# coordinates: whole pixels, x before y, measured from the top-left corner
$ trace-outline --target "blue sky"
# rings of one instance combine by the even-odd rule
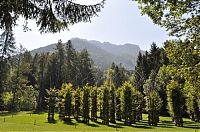
[[[152,42],[156,42],[160,47],[165,40],[169,38],[167,33],[164,28],[159,27],[159,26],[154,24],[147,16],[141,16],[141,15],[136,3],[129,0],[107,0],[105,7],[101,10],[103,11],[97,14],[100,16],[92,18],[91,23],[79,23],[69,27],[70,31],[66,30],[59,33],[53,34],[52,33],[42,34],[39,33],[38,29],[34,23],[34,21],[29,21],[29,26],[33,31],[23,32],[21,25],[14,30],[17,44],[22,44],[26,49],[30,50],[47,45],[58,42],[60,38],[64,43],[71,38],[77,37],[90,40],[97,40],[103,42],[110,42],[116,44],[121,44],[130,43],[139,45],[141,49],[145,50],[149,49]],[[86,3],[88,3],[90,0],[86,0]],[[84,0],[79,0],[82,1]]]

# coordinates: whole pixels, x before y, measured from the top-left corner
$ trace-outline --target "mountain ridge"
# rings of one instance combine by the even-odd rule
[[[116,45],[109,42],[102,42],[95,40],[90,40],[77,38],[73,38],[71,39],[70,39],[74,48],[78,51],[80,51],[84,49],[87,49],[92,59],[96,65],[102,69],[106,69],[106,68],[110,67],[111,63],[114,62],[117,64],[121,64],[120,63],[127,69],[130,70],[134,70],[137,58],[139,52],[145,52],[140,49],[139,45],[134,44],[126,43],[122,45]],[[46,46],[35,49],[31,51],[33,54],[38,53],[54,52],[56,47],[56,42],[55,44],[51,44]]]

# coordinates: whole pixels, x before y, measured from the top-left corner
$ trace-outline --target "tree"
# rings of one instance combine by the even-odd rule
[[[69,120],[71,115],[72,109],[72,85],[71,84],[65,85],[66,91],[64,98],[65,96],[65,103],[64,101],[65,105],[65,116],[67,120]]]
[[[80,88],[77,88],[74,94],[75,103],[74,110],[74,116],[77,121],[79,120],[80,111],[81,107],[81,93]]]
[[[78,60],[77,58],[78,62],[77,63],[78,67],[77,76],[79,76],[75,78],[81,81],[80,83],[79,81],[79,85],[82,86],[87,85],[85,84],[94,85],[94,80],[93,69],[92,67],[93,61],[89,58],[90,56],[87,50],[85,49],[83,49],[78,55]]]
[[[3,98],[4,86],[4,82],[5,82],[7,78],[7,74],[9,70],[8,63],[9,59],[13,53],[15,49],[15,39],[14,39],[12,31],[8,30],[9,31],[4,31],[0,36],[0,110],[3,110]]]
[[[115,105],[116,107],[116,95],[115,91],[116,89],[113,82],[114,78],[113,79],[114,70],[110,69],[108,69],[105,82],[104,84],[106,88],[107,86],[109,90],[109,113],[110,122],[112,123],[116,123],[115,118],[116,118],[115,116],[116,112],[115,108],[116,110]]]
[[[66,72],[67,76],[66,74],[67,78],[66,76],[67,82],[73,83],[71,84],[76,84],[76,80],[78,70],[77,72],[77,54],[75,49],[74,49],[72,44],[70,40],[66,43],[65,49],[66,51],[66,58],[65,56],[66,60],[66,67],[67,71]]]
[[[37,102],[37,111],[43,111],[45,108],[46,104],[45,100],[46,92],[47,87],[45,87],[46,75],[46,70],[48,58],[48,54],[43,54],[45,53],[41,54],[40,58],[39,59],[39,66],[38,81],[39,85],[38,83],[39,87],[38,85],[39,92]]]
[[[148,52],[146,52],[145,56],[141,54],[143,53],[139,52],[135,68],[134,77],[134,81],[133,79],[134,83],[133,81],[135,87],[141,92],[143,93],[143,85],[145,81],[145,80],[147,77],[145,68],[147,68],[149,67],[145,64],[147,64],[147,60],[146,56],[148,55]]]
[[[116,123],[115,118],[116,120],[116,92],[114,91],[116,91],[112,82],[111,80],[110,85],[110,110],[109,108],[110,112],[110,123]]]
[[[143,107],[144,103],[144,97],[141,92],[139,92],[134,86],[133,88],[133,92],[132,90],[133,94],[133,100],[132,98],[133,102],[133,106],[132,110],[133,114],[132,117],[133,115],[133,123],[138,121],[142,120],[142,114],[144,106]]]
[[[157,87],[156,76],[157,75],[155,70],[152,70],[148,80],[147,79],[144,85],[144,92],[146,96],[145,99],[146,97],[146,103],[148,114],[148,119],[149,125],[152,125],[157,126],[158,121],[159,123],[159,118],[160,110],[162,105],[162,101],[160,97],[158,92],[159,88]]]
[[[59,90],[59,111],[60,109],[59,114],[60,118],[65,118],[67,121],[71,119],[70,118],[72,113],[72,84],[68,83],[69,84],[65,83],[64,83],[61,88],[61,90]]]
[[[16,48],[15,45],[15,39],[13,35],[13,32],[10,30],[5,30],[0,36],[0,60],[1,62],[5,60],[3,59],[7,59],[10,58]]]
[[[90,88],[87,84],[83,89],[83,109],[82,107],[83,112],[82,110],[83,121],[88,124],[89,123],[89,119],[90,105],[89,97],[90,95]]]
[[[190,116],[192,120],[198,121],[200,117],[199,116],[199,112],[198,112],[200,107],[198,106],[199,102],[198,98],[199,88],[199,81],[198,83],[199,78],[200,58],[198,51],[198,42],[194,41],[184,40],[186,41],[179,41],[175,40],[177,41],[167,41],[164,46],[164,47],[169,59],[170,65],[167,66],[170,67],[174,67],[172,68],[176,71],[171,75],[171,78],[175,78],[173,76],[175,75],[181,77],[181,83],[183,86],[183,90],[182,92],[184,93],[186,100],[185,99],[186,103],[187,111]],[[170,73],[172,70],[168,72]],[[180,79],[177,80],[180,81]]]
[[[50,90],[47,89],[47,93],[48,97],[46,99],[48,106],[48,122],[51,122],[49,123],[54,122],[55,122],[54,116],[57,100],[58,102],[58,97],[57,99],[58,95],[58,91],[54,88],[50,88]]]
[[[102,123],[106,125],[109,125],[109,117],[110,119],[109,114],[109,104],[110,96],[108,87],[104,86],[103,89],[103,95],[102,110],[102,121],[103,119]]]
[[[57,75],[57,81],[56,85],[57,83],[56,87],[59,88],[60,88],[63,83],[66,83],[66,77],[65,72],[66,74],[65,58],[65,54],[64,43],[63,45],[61,40],[59,40],[56,46],[56,55],[57,61],[56,66],[57,64],[57,71],[56,69]]]
[[[95,16],[97,12],[100,12],[104,4],[104,0],[101,2],[97,4],[93,5],[82,5],[70,0],[66,1],[64,0],[44,1],[40,1],[36,0],[32,1],[28,0],[24,1],[18,0],[13,1],[1,0],[0,5],[0,29],[7,29],[5,30],[11,29],[17,25],[19,18],[23,18],[25,20],[24,29],[25,30],[29,29],[28,28],[28,20],[35,20],[36,24],[41,28],[38,29],[42,32],[54,32],[52,33],[58,32],[64,29],[68,28],[69,25],[72,25],[79,22],[89,22],[93,16]]]
[[[147,108],[146,106],[148,113],[148,121],[149,125],[157,126],[157,124],[159,121],[159,114],[161,106],[162,101],[159,95],[156,91],[151,91],[153,92],[150,92],[148,96],[145,97],[146,101],[146,104]]]
[[[132,102],[133,104],[132,95],[132,87],[130,83],[127,82],[122,85],[123,91],[123,97],[122,95],[123,99],[123,104],[122,102],[123,106],[123,115],[125,120],[124,124],[127,125],[131,125],[133,120],[132,117],[133,119],[132,113],[132,109],[133,107]]]
[[[168,110],[167,93],[167,89],[166,87],[169,82],[170,82],[171,78],[170,72],[169,71],[169,67],[168,67],[165,65],[164,65],[161,67],[160,68],[156,77],[156,80],[157,84],[156,84],[159,88],[158,92],[162,100],[162,106],[160,112],[161,115],[169,115]]]
[[[121,100],[122,89],[120,86],[116,91],[116,120],[121,121],[122,119],[122,98]]]
[[[97,107],[98,103],[97,105],[98,101],[97,103],[97,87],[93,87],[91,94],[91,120],[93,121],[97,121],[97,109],[98,111]]]
[[[168,106],[171,117],[172,115],[172,120],[174,121],[176,126],[183,126],[183,112],[184,102],[184,98],[182,90],[182,86],[176,81],[172,80],[167,86],[167,89],[168,93],[167,91],[168,101]]]
[[[154,23],[162,26],[166,28],[170,33],[170,35],[179,36],[187,35],[187,37],[190,37],[199,36],[200,30],[200,20],[199,16],[200,14],[199,10],[200,8],[199,4],[200,2],[195,0],[184,1],[172,0],[163,0],[159,1],[151,0],[145,1],[147,0],[133,0],[135,1],[139,4],[139,8],[141,9],[142,14],[146,14],[147,15],[152,19]]]

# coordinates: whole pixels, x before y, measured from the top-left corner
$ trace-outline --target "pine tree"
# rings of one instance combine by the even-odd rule
[[[90,58],[90,56],[87,50],[85,49],[83,49],[78,55],[78,63],[79,61],[78,65],[77,63],[79,72],[77,73],[78,77],[77,79],[80,80],[79,85],[82,86],[87,85],[85,84],[94,85],[94,79],[93,70],[92,66],[93,62]]]
[[[97,121],[97,87],[93,87],[91,94],[91,120],[93,121]]]
[[[103,91],[103,95],[102,110],[102,121],[103,119],[102,123],[106,125],[109,125],[109,117],[110,119],[109,114],[109,102],[110,98],[108,97],[110,97],[109,90],[106,86],[104,86]]]
[[[66,76],[67,83],[69,83],[69,82],[73,84],[75,85],[73,86],[76,86],[77,76],[78,71],[77,68],[77,54],[75,49],[74,49],[72,44],[70,40],[66,43],[66,44],[65,48],[66,52]]]
[[[57,100],[58,102],[58,97],[57,99],[58,95],[58,91],[54,88],[50,88],[50,90],[47,89],[47,95],[48,95],[46,99],[48,106],[48,122],[51,122],[49,123],[54,122],[55,122],[54,116]]]
[[[132,99],[132,87],[130,83],[126,82],[127,83],[124,83],[122,87],[123,89],[123,97],[122,95],[123,101],[123,115],[125,120],[124,124],[127,125],[131,125],[133,120],[132,119],[133,115],[132,117],[132,107],[133,109],[132,102],[133,102]]]
[[[72,84],[68,83],[69,84],[65,83],[64,83],[59,91],[59,117],[66,120],[67,121],[69,121],[71,117],[72,113]]]
[[[57,74],[57,78],[58,82],[55,84],[57,84],[56,87],[59,88],[60,88],[63,83],[66,83],[66,77],[65,73],[66,75],[65,62],[65,54],[64,43],[63,45],[61,40],[59,40],[56,46],[56,55],[57,61],[56,66],[57,64],[57,71],[56,69]]]
[[[148,121],[149,125],[157,126],[157,124],[159,121],[159,115],[162,102],[160,97],[157,91],[158,91],[158,88],[156,84],[156,75],[157,75],[155,70],[152,70],[148,80],[147,79],[144,85],[144,92],[146,96],[145,99],[146,99],[146,103],[148,114]]]
[[[3,95],[5,84],[4,84],[7,78],[8,70],[9,70],[8,67],[8,62],[11,56],[15,50],[15,41],[12,31],[8,30],[6,31],[4,31],[0,36],[0,111],[3,110]]]
[[[70,118],[72,110],[72,86],[73,85],[69,84],[64,87],[66,87],[65,100],[65,116],[67,120],[70,120]]]
[[[81,108],[80,109],[81,105],[81,95],[80,91],[81,93],[80,88],[77,88],[74,94],[75,103],[74,110],[74,116],[77,121],[79,121],[80,110]]]
[[[110,123],[116,123],[115,118],[116,120],[115,114],[116,116],[116,96],[115,89],[111,80],[110,85],[110,104],[109,102],[110,106],[110,110],[109,108],[110,112],[109,111],[110,116]]]
[[[19,0],[13,1],[1,0],[0,8],[1,10],[0,23],[0,29],[6,29],[6,30],[10,29],[10,30],[14,28],[18,23],[19,18],[24,20],[25,24],[23,26],[24,31],[29,30],[28,25],[28,20],[34,20],[37,25],[39,28],[40,32],[44,33],[49,32],[54,33],[62,31],[60,30],[68,29],[70,25],[81,22],[90,22],[92,17],[96,16],[98,12],[100,12],[103,7],[104,3],[104,0],[96,4],[92,5],[85,5],[72,1],[39,1],[23,1]]]
[[[133,91],[133,96],[132,94],[133,98],[133,106],[132,110],[133,114],[132,117],[133,115],[133,123],[137,122],[138,121],[142,120],[142,115],[143,109],[144,105],[143,107],[144,102],[144,98],[141,92],[139,92],[134,86]]]
[[[87,84],[85,87],[84,85],[83,92],[83,106],[82,110],[83,110],[82,114],[84,123],[88,123],[87,124],[89,123],[89,119],[90,105],[89,94],[90,96],[90,89],[89,91],[90,88]]]
[[[37,103],[37,111],[42,111],[44,110],[46,105],[45,100],[46,93],[45,88],[46,90],[45,86],[46,74],[46,66],[48,58],[48,54],[41,54],[39,61],[39,68],[38,79],[39,87],[38,85],[39,93]]]
[[[121,121],[122,119],[122,104],[121,95],[122,89],[119,87],[116,92],[116,120]]]

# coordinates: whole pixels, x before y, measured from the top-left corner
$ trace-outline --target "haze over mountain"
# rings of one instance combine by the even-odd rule
[[[73,38],[71,39],[73,47],[78,51],[80,51],[84,49],[87,49],[94,63],[102,69],[106,69],[106,68],[110,67],[111,63],[114,62],[117,64],[119,64],[121,63],[126,69],[133,70],[135,67],[136,62],[139,51],[143,52],[138,45],[132,44],[127,43],[123,45],[118,45],[107,42],[102,42],[104,43],[94,40],[89,40],[77,38]],[[56,47],[56,44],[52,44],[47,46],[32,50],[32,53],[37,53],[54,52]]]

